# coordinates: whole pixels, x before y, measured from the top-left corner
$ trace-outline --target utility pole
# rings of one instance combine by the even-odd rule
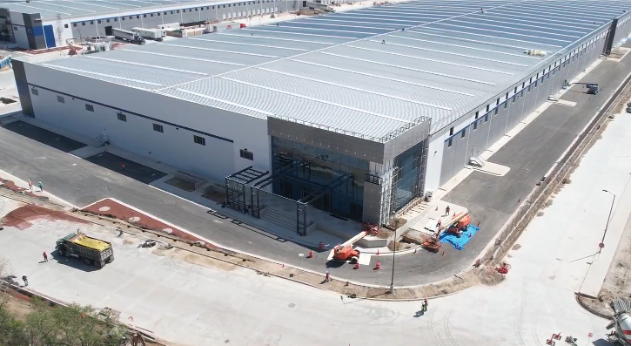
[[[610,209],[603,236],[601,241],[599,245],[599,254],[601,253],[602,249],[604,246],[605,237],[608,229],[611,218],[612,213],[616,197],[617,196],[613,193],[605,189],[601,191],[608,193],[612,195],[612,200]]]
[[[389,291],[390,295],[394,293],[394,287],[395,267],[395,261],[396,243],[396,239],[394,236],[393,240],[392,259],[392,266],[391,281]]]

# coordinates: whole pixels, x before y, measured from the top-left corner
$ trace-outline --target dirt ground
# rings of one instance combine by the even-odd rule
[[[5,304],[7,311],[18,319],[24,321],[26,317],[33,309],[31,302],[32,298],[21,294],[9,288],[6,292],[0,291],[0,304]],[[152,342],[148,340],[144,340],[147,346],[165,346],[164,344]],[[176,346],[175,344],[170,346]]]
[[[631,236],[631,229],[630,216],[628,216],[626,226],[607,274],[597,299],[590,299],[582,297],[583,302],[591,308],[602,314],[611,315],[612,311],[610,304],[613,299],[619,297],[630,298],[631,294]]]

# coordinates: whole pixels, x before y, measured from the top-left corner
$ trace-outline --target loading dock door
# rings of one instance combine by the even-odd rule
[[[106,26],[105,29],[105,35],[108,36],[113,36],[113,31],[112,26]]]
[[[45,41],[48,48],[51,48],[56,47],[55,37],[52,25],[46,25],[43,27],[44,31]]]

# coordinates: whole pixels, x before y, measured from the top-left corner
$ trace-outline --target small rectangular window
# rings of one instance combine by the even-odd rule
[[[490,107],[489,103],[486,107],[486,112],[489,112],[490,108]]]
[[[32,88],[31,91],[32,94],[37,96],[38,94],[38,90],[34,88]]]
[[[475,119],[478,119],[479,117],[479,112],[478,110],[475,114]]]
[[[478,121],[475,121],[473,124],[473,131],[475,131],[477,129]]]
[[[508,100],[504,102],[504,109],[507,109],[509,101]]]
[[[488,114],[486,114],[484,118],[484,122],[487,123],[488,121]]]
[[[121,121],[125,122],[127,121],[126,114],[122,113],[118,112],[120,113],[117,113],[117,119]]]
[[[86,110],[92,112],[94,112],[94,108],[93,105],[87,104],[86,103],[85,108]]]
[[[461,138],[465,138],[466,132],[466,131],[464,128],[461,132]]]
[[[253,160],[253,153],[248,151],[247,149],[240,149],[240,157],[245,159],[252,160]]]
[[[152,13],[151,12],[150,17],[153,17],[155,15]]]
[[[164,130],[162,125],[158,124],[153,124],[153,130],[157,132],[164,133]]]
[[[496,105],[499,105],[500,104],[500,100],[498,97],[497,100]]]
[[[97,23],[101,24],[103,22],[101,20],[97,20]]]
[[[196,135],[192,136],[194,137],[194,141],[196,144],[205,145],[205,138],[204,138]]]
[[[170,11],[170,14],[174,14],[174,11]]]
[[[451,127],[449,132],[449,136],[452,136],[454,133],[454,127]]]
[[[82,26],[85,26],[87,24],[84,22],[82,22]]]
[[[146,18],[146,14],[143,14],[143,18]]]
[[[117,22],[118,22],[118,18],[114,18],[114,21]]]
[[[105,22],[110,23],[110,19],[109,18],[105,20],[107,21]]]
[[[94,21],[90,21],[90,25],[94,25]]]
[[[77,23],[73,23],[73,27],[77,27]]]
[[[140,19],[140,15],[136,15],[136,18],[139,19]]]
[[[499,110],[498,106],[496,109],[495,107],[494,115],[497,115]]]
[[[58,95],[57,97],[57,101],[60,103],[65,103],[65,101],[63,97]]]
[[[121,19],[123,22],[126,18],[125,17],[121,17]]]
[[[64,28],[69,28],[68,24],[64,24]]]
[[[448,141],[448,148],[452,146],[452,139],[451,137]]]

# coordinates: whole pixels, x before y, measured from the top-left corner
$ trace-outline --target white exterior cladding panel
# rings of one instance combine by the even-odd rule
[[[270,170],[270,143],[268,138],[266,120],[208,107],[140,90],[120,86],[35,65],[24,63],[29,87],[38,89],[38,95],[31,95],[35,117],[40,120],[95,140],[99,139],[105,131],[111,144],[142,156],[171,165],[188,172],[219,180],[241,169],[252,166],[265,170]],[[240,158],[239,149],[247,149],[254,154],[254,161]],[[206,145],[195,144],[193,139],[194,135],[205,138]],[[153,128],[154,123],[162,125],[164,133],[156,132]],[[127,121],[118,120],[118,113],[124,113]],[[86,111],[86,104],[93,105],[94,112]],[[63,104],[57,100],[57,96],[63,97]]]

